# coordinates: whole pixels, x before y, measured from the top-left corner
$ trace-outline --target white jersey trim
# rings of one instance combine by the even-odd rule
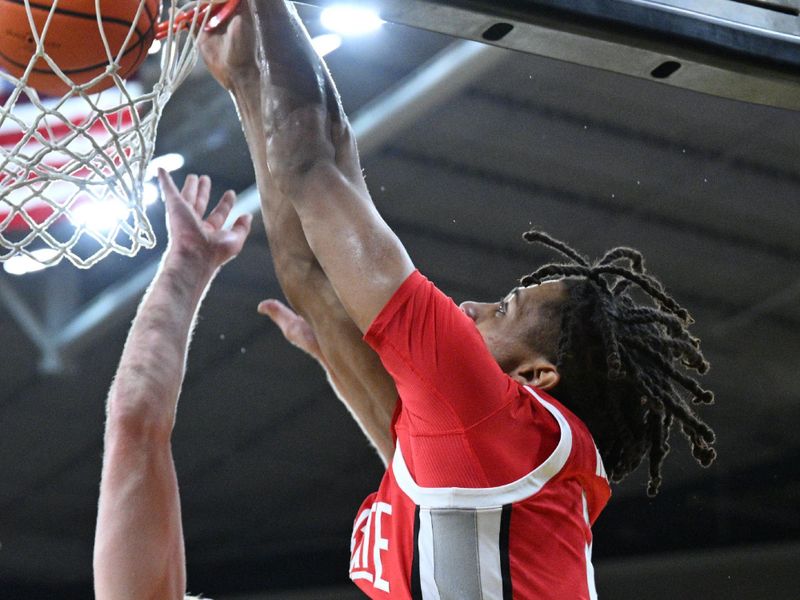
[[[596,591],[594,571],[591,558],[592,554],[592,544],[588,542],[585,546],[586,576],[587,578],[587,587],[589,595],[589,600],[598,600],[597,591]],[[586,493],[583,490],[582,495],[582,502],[585,521],[587,526],[590,527],[590,523]]]
[[[435,580],[436,569],[433,537],[433,531],[430,510],[419,510],[419,537],[415,541],[419,555],[419,564],[420,584],[423,600],[441,600],[438,587]]]
[[[488,508],[501,506],[523,500],[537,494],[547,482],[559,473],[568,460],[572,447],[572,432],[567,420],[557,408],[539,396],[534,389],[525,386],[526,390],[554,416],[560,428],[560,439],[555,449],[545,461],[530,473],[515,481],[502,486],[487,488],[443,488],[423,487],[416,484],[407,467],[398,441],[392,464],[393,476],[401,490],[417,505],[427,508]]]

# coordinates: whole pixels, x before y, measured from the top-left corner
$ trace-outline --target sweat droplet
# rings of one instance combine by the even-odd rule
[[[221,333],[219,337],[222,340],[226,339],[225,338],[225,334],[223,333]]]

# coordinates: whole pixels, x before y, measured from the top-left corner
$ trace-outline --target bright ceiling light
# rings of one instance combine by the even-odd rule
[[[144,206],[150,206],[154,204],[159,199],[160,195],[159,189],[157,185],[151,182],[145,182],[143,185],[143,193],[142,197]]]
[[[148,165],[145,175],[145,179],[151,179],[156,177],[159,168],[163,168],[166,172],[173,172],[183,167],[185,163],[185,159],[183,155],[176,153],[170,153],[157,157],[153,158]]]
[[[342,43],[342,39],[340,35],[333,33],[325,34],[314,37],[311,41],[315,50],[320,57],[323,57],[327,55],[340,47]]]
[[[49,265],[41,264],[54,258],[58,253],[57,249],[47,248],[41,248],[31,252],[33,257],[26,255],[17,255],[7,260],[4,264],[4,268],[7,273],[14,275],[22,275],[33,272],[40,271],[50,266],[54,266],[55,263]]]
[[[343,4],[330,6],[322,11],[320,18],[322,25],[331,31],[346,36],[362,35],[378,30],[384,22],[375,11],[364,7]]]
[[[107,200],[101,203],[85,203],[78,206],[73,210],[71,219],[73,224],[77,226],[83,226],[88,229],[98,232],[109,232],[128,218],[130,210],[122,201],[116,200]]]

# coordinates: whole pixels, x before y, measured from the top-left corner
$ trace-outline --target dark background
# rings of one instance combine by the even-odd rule
[[[552,254],[524,244],[519,235],[534,224],[594,256],[621,243],[642,249],[649,267],[696,317],[695,330],[713,367],[705,382],[717,393],[717,404],[701,412],[718,434],[719,461],[706,471],[696,465],[676,431],[660,496],[646,498],[644,471],[614,488],[614,497],[595,527],[594,555],[600,591],[610,598],[637,597],[636,585],[658,585],[656,571],[715,580],[731,583],[722,597],[745,597],[742,566],[758,557],[770,565],[800,564],[799,398],[800,314],[800,114],[711,97],[632,78],[499,49],[490,66],[459,69],[460,83],[401,127],[363,153],[363,167],[376,205],[407,246],[417,266],[456,300],[497,298]],[[383,469],[375,453],[331,392],[318,365],[284,341],[275,327],[254,312],[259,299],[279,296],[262,227],[257,226],[241,256],[222,271],[203,305],[191,349],[173,442],[182,495],[190,590],[223,599],[237,593],[346,585],[351,521],[363,497],[377,487]],[[102,327],[62,352],[59,371],[42,370],[40,350],[9,312],[0,317],[0,594],[3,599],[86,598],[91,596],[91,553],[101,459],[104,401],[136,305],[128,302]],[[191,171],[211,174],[217,190],[250,188],[254,175],[232,103],[199,66],[169,104],[160,129],[157,154],[180,151],[188,161],[178,178]],[[376,34],[348,41],[327,58],[352,121],[358,123],[366,105],[404,80],[456,40],[397,25],[386,25]],[[150,266],[164,248],[163,209],[159,204],[149,210],[162,244],[131,259],[111,256],[87,272],[65,265],[21,277],[0,273],[0,283],[55,332],[81,309]],[[781,598],[780,577],[764,568],[749,582],[757,599],[764,588]],[[321,32],[316,9],[302,10],[313,33]]]

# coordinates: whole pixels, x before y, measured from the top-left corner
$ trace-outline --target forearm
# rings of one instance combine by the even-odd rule
[[[391,433],[391,421],[398,397],[394,381],[386,371],[377,354],[364,342],[360,331],[344,310],[330,284],[321,272],[316,282],[306,289],[306,296],[313,298],[307,319],[318,341],[322,356],[320,360],[337,395],[348,409],[365,434],[377,450],[383,461],[388,464],[394,449]]]
[[[263,84],[267,85],[263,108],[268,114],[268,120],[284,121],[295,111],[310,105],[326,104],[334,115],[335,120],[343,120],[344,116],[335,87],[325,64],[319,57],[310,42],[309,36],[293,5],[283,0],[249,0],[255,19],[258,43],[257,54]]]
[[[185,591],[184,553],[177,482],[170,443],[178,396],[183,376],[190,329],[203,294],[213,275],[208,268],[168,253],[140,306],[127,340],[108,401],[103,465],[94,552],[95,589],[98,600],[182,599]]]
[[[345,311],[307,242],[300,220],[291,202],[277,189],[267,166],[266,138],[261,119],[260,85],[258,72],[240,76],[234,84],[232,94],[237,107],[253,162],[260,196],[262,213],[276,273],[283,292],[294,309],[308,321],[314,331],[323,355],[319,359],[335,392],[373,444],[386,464],[391,457],[393,446],[390,433],[390,424],[397,396],[393,381],[383,368],[378,357],[362,340],[360,332]]]
[[[319,338],[324,341],[320,343],[325,359],[321,361],[335,394],[350,412],[353,418],[377,451],[384,465],[388,465],[392,459],[394,448],[391,431],[392,416],[397,404],[397,388],[375,352],[361,340],[361,334],[349,317],[346,325],[330,331],[330,335],[326,335],[324,328]]]
[[[310,246],[294,203],[298,199],[277,181],[292,170],[286,163],[293,164],[302,154],[281,153],[279,157],[272,156],[269,139],[275,129],[293,114],[294,108],[309,102],[313,108],[326,93],[331,92],[335,101],[332,105],[343,118],[332,81],[308,42],[304,29],[282,2],[253,2],[263,17],[261,24],[265,26],[252,41],[247,41],[252,31],[249,15],[244,15],[230,35],[206,46],[204,58],[214,66],[218,79],[230,92],[236,104],[253,162],[267,236],[279,283],[290,304],[314,328],[322,356],[316,356],[322,363],[337,393],[386,461],[391,454],[390,422],[397,396],[393,383],[375,354],[361,339],[360,331],[345,310]],[[343,168],[363,185],[353,139],[341,156]],[[303,56],[300,71],[310,75],[312,80],[304,79],[310,88],[297,92],[294,79],[298,74],[295,63],[297,51]],[[321,73],[325,82],[322,95],[315,95],[315,68]],[[284,51],[283,42],[297,35],[299,42]],[[260,33],[270,38],[268,51],[263,49],[264,39]],[[257,53],[260,58],[261,66],[252,59]]]
[[[97,600],[140,600],[145,599],[182,600],[186,589],[185,561],[177,480],[169,441],[156,436],[148,439],[126,428],[109,432],[106,438],[93,560],[95,595]]]
[[[183,375],[190,331],[200,302],[217,270],[241,251],[250,229],[250,215],[241,215],[228,228],[224,225],[236,198],[231,190],[223,194],[208,216],[203,217],[210,198],[211,182],[209,178],[188,175],[180,191],[166,171],[160,170],[159,176],[167,213],[169,243],[158,272],[134,319],[108,399],[103,464],[94,552],[95,591],[97,600],[182,600],[185,592],[185,567],[179,496],[170,440]]]
[[[401,243],[376,211],[364,182],[353,134],[342,109],[338,94],[326,66],[314,51],[307,33],[295,12],[281,0],[249,0],[255,8],[262,91],[261,98],[262,120],[266,138],[267,164],[277,190],[288,198],[298,215],[306,240],[348,314],[362,332],[366,330],[374,317],[413,269],[413,265]]]
[[[115,379],[109,395],[107,410],[108,427],[129,426],[152,426],[168,434],[173,427],[178,395],[183,377],[190,329],[202,297],[213,275],[205,266],[192,264],[169,254],[164,259],[157,275],[139,307],[138,313],[125,345]]]
[[[290,200],[278,190],[268,165],[266,133],[262,121],[261,89],[260,74],[253,64],[253,69],[236,77],[231,93],[237,107],[253,165],[260,199],[262,216],[270,249],[279,283],[295,309],[306,317],[306,307],[294,291],[308,285],[308,280],[320,267],[308,243],[299,218]]]
[[[262,93],[262,122],[266,135],[269,168],[278,187],[289,193],[290,199],[295,204],[299,198],[294,192],[303,175],[321,161],[334,162],[354,184],[362,181],[354,140],[349,139],[350,144],[342,143],[342,138],[350,138],[349,125],[333,80],[323,60],[316,54],[306,30],[293,7],[282,0],[250,0],[256,19]]]

